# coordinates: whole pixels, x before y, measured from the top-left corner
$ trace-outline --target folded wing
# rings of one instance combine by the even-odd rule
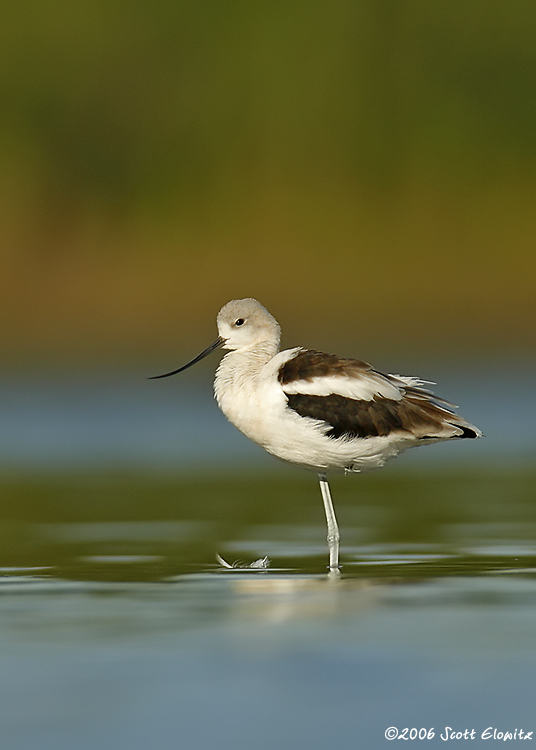
[[[332,438],[361,438],[387,436],[394,434],[424,441],[454,438],[475,438],[481,436],[481,431],[454,413],[454,406],[422,387],[423,382],[416,378],[382,374],[366,363],[310,350],[299,350],[296,355],[283,364],[279,370],[278,379],[288,400],[288,407],[303,417],[309,417],[324,425],[326,436]]]

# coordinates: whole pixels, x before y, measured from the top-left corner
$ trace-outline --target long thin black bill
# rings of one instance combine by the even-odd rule
[[[218,348],[219,348],[225,343],[225,339],[219,336],[213,343],[196,357],[185,365],[173,371],[157,376],[153,376],[147,379],[159,379],[168,377],[179,373],[187,369],[201,360]]]

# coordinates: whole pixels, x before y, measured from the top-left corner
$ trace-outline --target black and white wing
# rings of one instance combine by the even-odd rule
[[[367,438],[395,434],[421,440],[437,440],[453,438],[475,438],[481,436],[481,431],[454,413],[454,406],[423,387],[424,382],[416,378],[382,374],[364,362],[315,351],[300,349],[279,368],[278,380],[288,400],[288,407],[303,417],[308,417],[325,424],[327,436],[331,438]]]

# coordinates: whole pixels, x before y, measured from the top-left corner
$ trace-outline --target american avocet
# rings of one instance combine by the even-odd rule
[[[217,322],[219,336],[207,349],[179,369],[155,377],[162,378],[182,372],[218,348],[230,350],[221,360],[215,376],[214,391],[218,405],[230,422],[248,437],[276,457],[317,472],[327,520],[330,571],[337,571],[339,563],[339,532],[327,478],[327,471],[358,472],[383,466],[385,462],[407,448],[445,440],[481,437],[481,430],[454,413],[454,406],[423,387],[427,382],[414,377],[383,374],[364,362],[297,347],[279,352],[280,326],[273,316],[254,298],[229,301],[218,313]]]

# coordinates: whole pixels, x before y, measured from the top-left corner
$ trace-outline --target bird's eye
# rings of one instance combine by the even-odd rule
[[[235,326],[240,327],[238,326],[242,326],[245,322],[245,319],[241,318],[240,318],[235,321]]]

